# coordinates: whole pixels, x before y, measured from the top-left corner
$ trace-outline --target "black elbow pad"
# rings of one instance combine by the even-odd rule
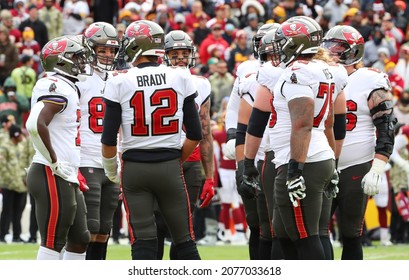
[[[236,137],[236,146],[243,145],[245,144],[245,139],[246,135],[247,125],[240,123],[239,122],[237,126]]]
[[[270,112],[265,112],[260,110],[256,108],[253,108],[249,121],[247,132],[248,133],[253,136],[260,138],[262,138],[266,127],[270,116]]]
[[[335,140],[341,140],[345,138],[346,132],[346,114],[337,114],[335,115],[334,116],[334,124],[333,128]]]
[[[373,120],[373,122],[376,127],[377,131],[377,135],[375,151],[376,153],[381,154],[389,158],[392,153],[394,144],[394,127],[397,122],[397,120],[392,111],[390,114],[385,114]]]

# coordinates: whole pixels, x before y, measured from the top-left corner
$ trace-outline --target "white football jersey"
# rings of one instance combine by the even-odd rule
[[[240,78],[250,73],[256,73],[261,65],[259,60],[248,60],[241,63],[238,67],[236,73],[236,78],[234,82],[232,90],[227,107],[225,121],[226,131],[231,128],[237,129],[238,114],[240,102],[240,98],[241,96],[239,92],[239,88]]]
[[[52,146],[55,151],[58,161],[64,161],[70,164],[72,168],[72,172],[67,181],[78,183],[77,172],[80,161],[80,146],[81,142],[79,133],[80,117],[79,94],[74,84],[67,79],[59,75],[54,75],[39,79],[33,89],[31,102],[32,106],[42,100],[46,100],[50,102],[55,98],[56,102],[60,103],[63,99],[64,109],[55,115],[48,126],[49,133]],[[36,152],[33,158],[33,162],[40,163],[49,166],[50,164],[46,158],[41,154],[35,146],[34,147]]]
[[[159,148],[182,149],[181,135],[183,120],[183,105],[186,97],[196,94],[197,90],[189,70],[176,67],[168,67],[164,65],[155,65],[138,68],[136,67],[130,69],[125,73],[119,74],[115,76],[107,81],[104,95],[106,99],[120,104],[122,111],[121,123],[122,135],[122,151],[125,152],[130,149],[155,149]]]
[[[346,130],[346,134],[340,156],[338,165],[340,170],[356,165],[370,161],[374,158],[376,141],[376,131],[368,105],[368,98],[373,90],[380,89],[390,90],[390,85],[387,74],[373,68],[360,68],[349,75],[348,83],[344,90],[347,102],[347,113],[346,117],[347,121]]]
[[[105,110],[105,104],[103,101],[103,94],[106,81],[104,80],[108,74],[108,73],[101,74],[95,71],[94,71],[93,75],[83,82],[76,83],[80,91],[80,98],[81,120],[80,130],[81,140],[81,160],[80,167],[86,167],[103,168],[102,161],[102,155],[101,151],[102,149],[101,138],[103,127],[103,121]]]
[[[334,80],[335,84],[335,87],[332,100],[335,101],[335,100],[340,92],[345,88],[348,82],[348,75],[346,70],[344,66],[340,65],[341,64],[330,63],[329,66],[330,66],[330,70],[333,75]]]
[[[288,107],[288,102],[296,98],[306,97],[314,99],[314,122],[306,162],[315,162],[334,158],[334,154],[324,133],[324,123],[328,115],[331,96],[330,91],[335,88],[333,76],[329,69],[329,65],[323,61],[317,60],[308,61],[296,61],[285,69],[283,73],[274,87],[273,96],[272,117],[270,123],[270,142],[275,154],[274,161],[277,167],[288,163],[290,159],[290,150],[291,120]]]

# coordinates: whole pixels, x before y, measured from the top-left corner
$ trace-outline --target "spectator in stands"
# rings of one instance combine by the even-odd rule
[[[10,40],[11,43],[19,43],[21,40],[21,33],[18,29],[14,24],[12,15],[10,11],[5,9],[0,11],[0,19],[2,24],[8,29]]]
[[[12,70],[17,66],[18,60],[18,51],[15,45],[12,43],[10,41],[8,29],[4,26],[0,24],[0,84],[2,85],[7,77],[10,75]]]
[[[344,14],[349,10],[348,6],[344,3],[344,0],[330,0],[325,4],[324,8],[324,12],[322,12],[326,15],[331,15],[330,26],[330,28],[337,25],[338,23],[342,22]]]
[[[193,29],[193,35],[194,41],[197,46],[200,46],[204,40],[211,32],[209,28],[208,29],[206,25],[208,18],[208,16],[203,13],[202,15],[198,17],[198,21],[197,25],[198,26]]]
[[[240,30],[236,32],[235,41],[233,45],[232,46],[231,45],[232,49],[230,53],[230,56],[227,62],[228,67],[228,71],[234,75],[236,71],[238,66],[243,62],[249,59],[253,52],[253,50],[247,46],[247,35],[245,31],[244,30]]]
[[[224,60],[220,60],[216,63],[217,68],[216,72],[209,76],[209,80],[213,92],[213,96],[212,111],[215,112],[219,111],[221,104],[222,98],[230,96],[231,91],[233,87],[234,80],[234,76],[228,72],[227,64]]]
[[[256,35],[257,31],[261,25],[261,24],[259,21],[257,14],[253,13],[251,13],[246,16],[248,24],[243,29],[243,31],[245,31],[247,35],[247,46],[248,48],[252,48],[253,44],[252,38]]]
[[[214,44],[223,48],[223,53],[225,49],[229,47],[229,44],[223,39],[222,34],[223,30],[222,29],[223,27],[221,23],[215,22],[211,27],[211,32],[205,39],[200,46],[199,51],[202,63],[206,64],[208,60],[211,56],[209,52],[208,51],[209,46]]]
[[[405,14],[407,5],[406,5],[405,1],[399,0],[398,0],[394,2],[395,7],[396,7],[395,26],[400,29],[403,33],[405,33],[408,27],[408,22],[409,24],[408,18],[408,14]]]
[[[26,11],[26,1],[24,0],[18,0],[14,1],[14,8],[10,10],[11,12],[13,17],[13,21],[15,26],[19,26],[23,21],[29,18],[29,16],[27,12]]]
[[[263,22],[264,22],[265,10],[263,6],[259,1],[253,0],[245,0],[247,1],[243,1],[241,8],[242,19],[241,26],[243,28],[249,24],[246,20],[246,16],[247,16],[253,13],[257,15],[257,17],[258,21]]]
[[[209,20],[210,18],[203,10],[203,6],[201,1],[200,0],[196,0],[192,3],[191,8],[191,13],[187,14],[185,19],[186,21],[186,25],[189,29],[190,30],[194,30],[198,28],[202,19]],[[200,45],[201,44],[197,42],[197,38],[195,36],[195,40],[196,44]]]
[[[364,65],[368,67],[372,66],[374,62],[378,61],[378,49],[381,48],[386,48],[388,49],[391,56],[396,54],[396,47],[395,42],[388,37],[385,37],[384,31],[379,27],[375,27],[372,34],[372,39],[366,42],[364,46],[365,50],[363,57],[363,61]]]
[[[372,26],[368,24],[368,20],[363,18],[362,12],[357,9],[354,10],[354,12],[351,17],[351,21],[350,25],[359,31],[364,39],[365,42],[368,41],[372,32],[373,26]],[[351,8],[349,11],[352,10]]]
[[[409,88],[406,88],[402,93],[394,107],[394,114],[396,117],[399,123],[402,123],[406,125],[409,125]]]
[[[40,67],[40,56],[41,48],[39,43],[34,39],[35,35],[33,29],[27,26],[23,31],[22,34],[22,45],[19,50],[19,59],[20,59],[24,56],[29,56],[33,59],[33,63],[32,67],[36,72],[37,75],[42,72],[42,71]]]
[[[382,22],[381,27],[385,35],[386,39],[391,41],[394,42],[396,50],[398,50],[393,54],[391,54],[391,60],[396,63],[397,62],[399,57],[399,53],[398,51],[404,39],[404,33],[400,29],[395,26],[394,20],[391,15],[390,13],[385,13],[382,19]]]
[[[34,5],[30,5],[29,9],[28,7],[29,13],[29,18],[23,21],[19,26],[19,30],[22,32],[24,31],[26,27],[31,27],[34,32],[35,36],[34,38],[39,44],[41,48],[49,41],[48,32],[46,25],[38,18],[38,8]]]
[[[88,3],[86,1],[78,0],[72,0],[70,1],[65,1],[64,5],[63,14],[63,35],[73,35],[80,34],[84,30],[85,26],[85,18],[89,16],[90,12]]]
[[[20,157],[23,153],[22,147],[19,144],[23,139],[21,128],[15,125],[11,125],[9,129],[9,135],[8,139],[0,144],[0,173],[2,177],[3,185],[2,193],[3,195],[3,207],[0,220],[0,242],[5,242],[5,236],[8,232],[11,221],[13,225],[13,232],[12,243],[19,243],[24,242],[19,235],[22,233],[21,226],[21,217],[26,204],[27,194],[27,189],[25,181],[26,174],[23,167],[27,167],[21,165]]]
[[[16,91],[27,98],[30,104],[31,97],[33,88],[36,82],[36,72],[33,68],[34,61],[31,56],[25,55],[20,58],[21,66],[16,68],[12,71],[11,76],[16,85]]]
[[[404,89],[405,89],[409,88],[409,43],[405,43],[405,44],[401,46],[399,59],[398,60],[395,71],[400,75],[401,75],[404,80]]]
[[[43,7],[38,11],[39,15],[39,18],[46,26],[48,33],[49,40],[53,39],[57,37],[62,36],[63,32],[63,15],[61,11],[57,6],[56,4],[56,0],[45,0],[44,3],[44,7]]]
[[[378,60],[371,66],[381,71],[385,71],[385,64],[389,62],[390,60],[389,50],[386,48],[379,48],[378,51]]]
[[[392,88],[391,91],[395,99],[398,99],[403,91],[404,82],[401,76],[395,72],[396,64],[392,61],[390,61],[385,64],[385,67],[384,72],[387,74]]]
[[[0,97],[0,113],[2,114],[11,115],[15,118],[15,122],[21,127],[22,123],[22,117],[23,113],[28,111],[30,105],[27,98],[22,95],[16,91],[16,85],[12,78],[8,77],[5,81],[3,87],[3,93]]]

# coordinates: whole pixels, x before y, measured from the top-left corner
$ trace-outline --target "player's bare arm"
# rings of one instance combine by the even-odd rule
[[[202,129],[202,135],[203,139],[200,142],[201,161],[203,166],[206,178],[213,178],[213,162],[214,164],[213,155],[213,137],[210,128],[210,98],[208,98],[201,106],[199,113],[200,120]]]
[[[60,112],[64,109],[64,105],[58,103],[50,102],[44,100],[37,103],[33,106],[32,111],[32,117],[28,123],[27,122],[27,127],[33,136],[33,141],[38,142],[34,140],[38,136],[41,143],[37,143],[44,145],[49,154],[50,158],[49,159],[51,163],[57,162],[57,157],[55,152],[52,146],[49,133],[48,126],[56,114]],[[43,155],[47,158],[49,156]]]
[[[288,102],[289,112],[290,112],[292,128],[290,141],[291,159],[292,159],[298,162],[305,162],[311,137],[311,131],[313,126],[314,112],[314,99],[305,97],[299,97],[301,98],[296,98]]]
[[[385,151],[388,150],[387,146],[393,146],[394,139],[393,130],[393,123],[394,119],[393,112],[393,98],[391,92],[382,88],[373,91],[370,95],[368,99],[368,106],[370,110],[372,117],[374,123],[376,127],[378,132],[377,137],[377,141],[376,152],[375,157],[384,161],[387,162],[390,155],[391,151]],[[378,148],[381,146],[386,148]]]
[[[253,109],[249,121],[249,123],[246,135],[244,153],[247,158],[254,159],[260,146],[265,128],[268,122],[269,117],[271,113],[270,100],[271,102],[271,93],[266,86],[263,86],[258,87],[256,97],[254,102]]]
[[[325,127],[324,132],[327,138],[328,142],[335,154],[336,151],[336,146],[334,132],[333,128],[334,124],[334,105],[332,101],[329,107],[329,109],[328,116],[324,123]]]

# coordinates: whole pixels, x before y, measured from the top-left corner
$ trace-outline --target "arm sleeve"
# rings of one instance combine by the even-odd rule
[[[121,123],[122,113],[122,109],[120,104],[109,100],[105,99],[106,107],[103,123],[103,131],[101,139],[101,143],[110,146],[117,146],[117,134]]]

